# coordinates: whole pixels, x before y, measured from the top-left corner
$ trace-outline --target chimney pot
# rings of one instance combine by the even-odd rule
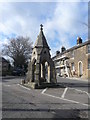
[[[61,52],[63,52],[67,49],[63,46],[62,45]]]
[[[82,43],[82,41],[81,37],[77,37],[77,43],[78,45]]]

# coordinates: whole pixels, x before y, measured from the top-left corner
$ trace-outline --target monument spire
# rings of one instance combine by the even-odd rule
[[[43,25],[41,23],[40,27],[41,26],[40,30],[43,31]]]
[[[40,48],[48,48],[50,51],[50,48],[49,47],[46,39],[43,32],[43,25],[41,23],[40,28],[40,32],[35,43],[34,48],[36,47],[37,49],[37,47]]]

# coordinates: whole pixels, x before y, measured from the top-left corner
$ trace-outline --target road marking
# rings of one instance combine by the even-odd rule
[[[40,93],[44,94],[42,93],[46,93],[44,92],[48,89],[46,88]]]
[[[12,85],[8,85],[6,86],[10,86]]]
[[[12,85],[5,85],[4,83],[4,86],[8,86],[8,87]]]
[[[58,98],[58,99],[70,102],[83,105],[88,107],[89,105],[90,107],[90,105],[82,103],[76,101],[63,98],[55,96],[49,94],[43,93],[43,95],[46,95],[54,98]]]
[[[86,106],[90,106],[90,105],[83,103],[72,100],[66,99],[64,98],[66,93],[68,89],[69,88],[65,88],[65,89],[61,97],[54,96],[49,94],[45,93],[47,89],[46,87],[42,92],[43,95],[46,95],[51,97],[60,99],[66,101],[74,103],[79,104]],[[74,89],[78,91],[81,91],[87,93],[89,97],[90,97],[88,93],[86,91],[78,90],[80,89],[71,88],[69,89]]]
[[[23,88],[27,90],[31,90],[31,89],[26,87],[19,84],[16,84]]]
[[[65,89],[61,97],[62,98],[64,98],[66,93],[68,89],[69,88],[65,88]]]
[[[86,106],[90,106],[90,105],[82,103],[72,100],[67,99],[60,97],[54,96],[46,93],[44,92],[48,89],[46,87],[42,92],[43,95],[46,95],[51,97],[60,99],[66,101],[74,103],[79,104]],[[67,90],[66,88],[64,91],[64,96],[65,94],[65,93]]]
[[[69,89],[73,89],[77,91],[83,92],[87,94],[90,99],[90,96],[88,92],[80,90],[81,89],[70,88],[69,86]]]

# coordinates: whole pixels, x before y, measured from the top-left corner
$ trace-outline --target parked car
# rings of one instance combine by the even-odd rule
[[[17,68],[18,69],[14,69],[12,72],[12,75],[16,76],[20,76],[25,75],[25,71],[23,69]]]

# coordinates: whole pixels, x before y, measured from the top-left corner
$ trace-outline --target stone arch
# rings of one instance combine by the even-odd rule
[[[50,80],[50,63],[45,59],[44,58],[41,62],[41,78],[42,82],[48,82],[49,84]]]

